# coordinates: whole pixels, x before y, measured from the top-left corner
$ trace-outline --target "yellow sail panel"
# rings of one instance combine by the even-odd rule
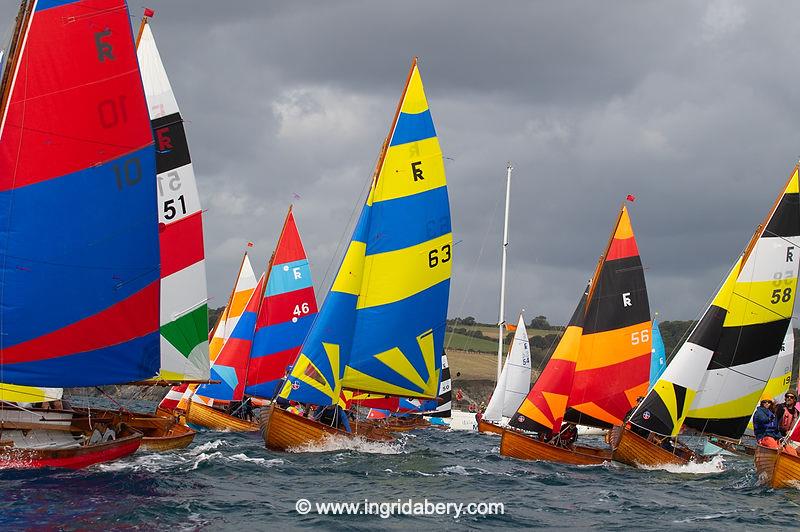
[[[331,290],[348,294],[358,295],[362,283],[364,268],[364,259],[366,248],[366,243],[352,240],[347,250],[342,264],[332,286]]]
[[[760,324],[784,319],[792,314],[794,303],[793,292],[796,279],[792,278],[780,281],[736,282],[730,301],[724,324],[725,327],[733,327]]]
[[[374,196],[372,201],[385,201],[404,197],[435,189],[446,185],[445,172],[440,146],[437,137],[431,138],[399,146],[388,148],[381,175],[407,174],[411,168],[411,179],[378,179]],[[414,180],[414,170],[418,171]]]
[[[3,383],[0,383],[0,401],[20,403],[36,403],[52,401],[61,399],[63,392],[63,388],[47,388],[23,386]]]
[[[403,249],[366,256],[364,265],[365,277],[369,280],[363,285],[359,296],[357,308],[359,309],[389,304],[408,298],[450,278],[451,270],[451,255],[452,233]],[[430,267],[434,261],[438,263],[434,267]]]

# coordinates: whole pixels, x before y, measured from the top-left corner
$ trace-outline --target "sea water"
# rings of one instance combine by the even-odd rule
[[[162,453],[141,451],[126,459],[81,470],[0,471],[0,525],[3,529],[16,528],[210,530],[293,529],[311,527],[342,530],[409,529],[528,527],[671,530],[728,530],[753,528],[792,529],[800,522],[800,490],[794,489],[773,490],[757,485],[751,458],[719,457],[707,464],[649,470],[634,469],[617,463],[579,467],[499,457],[499,436],[467,432],[426,429],[400,435],[396,443],[375,443],[345,439],[328,441],[324,446],[279,453],[266,450],[258,434],[201,432],[188,449]],[[357,515],[320,515],[316,504],[361,503]],[[502,503],[502,514],[497,507],[491,515],[466,514],[467,505],[486,510],[488,503]],[[298,513],[299,499],[305,499],[312,509],[307,513]],[[462,515],[454,515],[457,504],[462,504]],[[603,444],[587,436],[581,441]]]

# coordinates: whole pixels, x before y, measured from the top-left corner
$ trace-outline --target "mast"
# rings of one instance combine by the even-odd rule
[[[17,67],[24,42],[24,37],[27,31],[29,20],[32,14],[33,1],[28,0],[21,0],[11,40],[8,49],[4,51],[6,56],[5,65],[0,82],[0,128],[1,133],[5,122],[7,104],[10,97],[13,79],[16,73]]]
[[[507,166],[507,181],[505,205],[504,220],[504,227],[502,245],[501,280],[500,287],[499,319],[498,322],[498,345],[497,368],[497,375],[496,382],[499,382],[502,369],[503,335],[503,328],[505,323],[504,316],[505,283],[508,239],[508,225],[510,197],[511,176],[513,169],[510,161]]]

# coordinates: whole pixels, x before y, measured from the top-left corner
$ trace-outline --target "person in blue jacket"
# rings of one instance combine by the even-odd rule
[[[772,410],[773,406],[772,398],[766,393],[761,399],[760,403],[753,416],[753,422],[755,437],[758,443],[770,447],[777,446],[778,441],[782,436],[779,427],[777,418],[775,414]]]

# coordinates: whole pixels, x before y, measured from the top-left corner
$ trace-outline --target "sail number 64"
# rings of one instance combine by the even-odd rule
[[[449,262],[451,258],[451,244],[446,244],[439,249],[435,248],[430,251],[428,255],[429,265],[430,268],[434,268],[441,263],[442,264]]]

